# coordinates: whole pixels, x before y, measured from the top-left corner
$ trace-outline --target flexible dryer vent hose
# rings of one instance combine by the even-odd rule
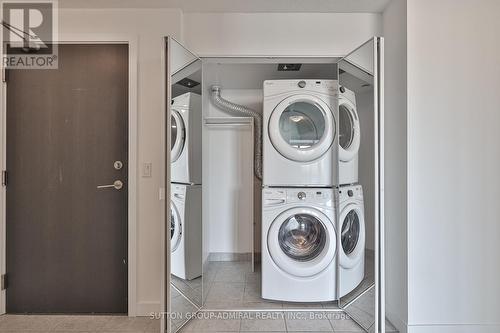
[[[222,98],[220,94],[221,90],[220,86],[215,85],[211,87],[211,95],[213,104],[222,110],[233,115],[252,117],[254,120],[254,170],[255,174],[259,180],[262,180],[262,115],[255,111],[251,109],[241,105],[236,104]]]

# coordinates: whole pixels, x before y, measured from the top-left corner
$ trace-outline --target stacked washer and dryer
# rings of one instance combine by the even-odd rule
[[[202,198],[202,189],[201,185],[202,173],[202,152],[201,143],[202,121],[201,96],[194,93],[185,93],[172,99],[171,114],[171,218],[170,224],[171,236],[171,273],[182,279],[191,280],[201,276],[202,272],[202,218],[201,214]]]
[[[326,302],[335,300],[351,291],[362,281],[364,273],[364,232],[362,188],[350,185],[357,182],[357,150],[359,146],[359,122],[356,112],[354,97],[335,80],[264,80],[263,131],[262,253],[262,295],[264,299],[299,302]],[[337,174],[339,172],[340,186],[340,214],[342,224],[336,222],[335,189],[338,185]],[[345,107],[353,111],[346,116],[341,110],[341,116],[336,119],[334,110]],[[341,240],[342,248],[337,250],[338,236]],[[352,120],[351,128],[343,122]],[[336,278],[341,279],[338,290]],[[337,142],[337,128],[339,128],[339,142]],[[347,131],[348,127],[354,131],[350,135]],[[337,155],[341,162],[337,165]]]

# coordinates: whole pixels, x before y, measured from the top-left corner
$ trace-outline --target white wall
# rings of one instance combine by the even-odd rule
[[[383,29],[385,53],[385,133],[385,256],[386,316],[402,333],[406,332],[408,313],[407,266],[407,133],[407,126],[406,47],[406,13],[407,9],[406,0],[393,0],[383,13]]]
[[[204,199],[203,226],[209,228],[208,243],[208,252],[212,254],[217,253],[221,254],[250,253],[254,250],[254,241],[253,237],[254,223],[260,224],[260,211],[255,211],[255,205],[261,206],[254,199],[254,174],[253,170],[254,162],[254,151],[253,128],[251,123],[244,126],[213,125],[204,127],[203,154],[203,171]],[[258,102],[262,95],[262,91],[237,89],[237,90],[224,89],[221,96],[233,102],[258,110],[259,106]],[[203,113],[205,117],[233,117],[210,103],[206,94]],[[207,65],[204,69],[205,85],[209,87],[216,82],[210,79],[217,75],[213,70],[213,66]],[[260,252],[260,248],[256,247],[255,251]]]
[[[500,172],[500,44],[498,38],[500,31],[500,2],[496,0],[408,0],[408,238],[409,278],[408,282],[409,332],[500,332],[500,267],[498,258],[500,251]]]
[[[381,33],[381,15],[366,13],[341,14],[336,13],[185,13],[183,17],[183,39],[187,47],[201,56],[236,56],[247,55],[251,56],[260,55],[333,56],[346,54],[370,38]]]
[[[60,9],[59,32],[66,34],[74,33],[131,34],[137,35],[139,41],[138,88],[138,151],[139,173],[143,162],[153,162],[153,176],[149,178],[142,178],[138,174],[137,261],[137,314],[148,315],[150,311],[158,311],[160,302],[160,287],[161,265],[160,236],[161,204],[158,193],[161,179],[160,170],[162,155],[160,127],[164,94],[161,89],[163,77],[161,71],[162,37],[168,35],[180,38],[181,14],[179,10],[159,9],[144,10],[140,9],[122,9],[74,10]]]

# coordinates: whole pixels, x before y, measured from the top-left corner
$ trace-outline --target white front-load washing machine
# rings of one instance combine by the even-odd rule
[[[361,140],[360,123],[356,105],[356,100],[354,92],[342,86],[341,85],[339,96],[339,111],[338,115],[339,123],[339,185],[358,183],[358,154]]]
[[[262,196],[262,298],[272,300],[295,302],[319,302],[336,300],[336,231],[334,217],[333,190],[321,188],[264,188]]]
[[[352,186],[341,186],[339,189],[339,222],[338,229],[340,233],[339,262],[339,297],[346,295],[358,286],[364,278],[365,256],[365,229],[364,208],[363,191],[361,185],[356,185]]]
[[[186,184],[201,184],[202,174],[202,119],[201,96],[194,93],[185,93],[172,99],[171,114],[171,182]]]
[[[182,279],[191,280],[202,275],[202,218],[201,214],[202,196],[202,189],[201,185],[171,184],[171,219],[170,223],[171,237],[171,273],[176,276]]]
[[[264,80],[263,129],[263,185],[281,187],[291,186],[304,187],[328,187],[336,184],[336,159],[338,147],[336,140],[336,114],[338,99],[338,84],[336,80]]]

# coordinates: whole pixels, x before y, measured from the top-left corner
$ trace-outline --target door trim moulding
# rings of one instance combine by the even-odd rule
[[[128,282],[128,316],[133,317],[137,315],[137,237],[138,203],[137,197],[138,191],[138,101],[138,36],[133,34],[67,34],[61,33],[57,44],[128,44],[128,67],[129,73],[128,100]],[[6,268],[6,188],[2,187],[0,191],[0,274],[5,274]],[[2,81],[2,86],[0,90],[1,109],[0,126],[0,170],[6,170],[6,83]],[[0,315],[6,313],[6,290],[0,290]],[[0,52],[3,52],[1,44]]]

